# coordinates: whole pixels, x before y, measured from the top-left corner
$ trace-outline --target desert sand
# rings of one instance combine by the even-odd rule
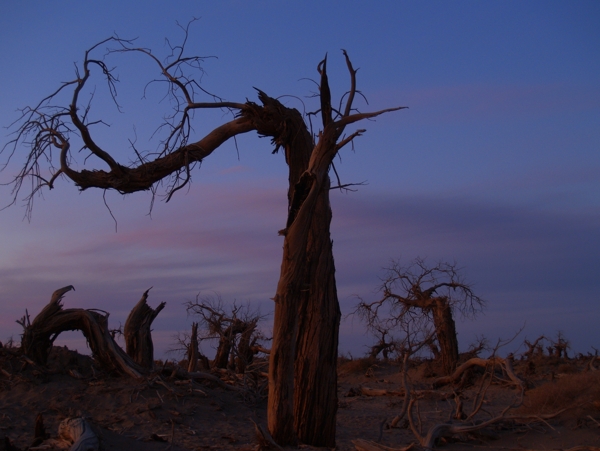
[[[227,389],[213,382],[176,377],[169,370],[171,363],[158,362],[156,372],[146,379],[138,380],[106,374],[95,366],[93,359],[63,348],[53,348],[48,367],[39,367],[20,354],[17,349],[4,346],[0,351],[0,450],[7,449],[8,440],[16,449],[26,449],[33,443],[36,417],[42,415],[45,432],[51,437],[56,437],[59,423],[67,417],[83,416],[95,427],[105,450],[259,450],[254,423],[266,425],[266,379],[259,375],[245,378],[222,372],[216,374],[238,389]],[[478,431],[439,440],[434,448],[446,450],[524,450],[593,449],[600,444],[600,371],[593,371],[589,364],[590,358],[567,359],[539,356],[536,362],[515,360],[515,373],[527,384],[522,406],[510,410],[510,414],[542,415],[569,408],[554,418],[545,420],[532,418],[522,421],[504,421]],[[402,374],[398,363],[369,359],[339,359],[339,406],[337,420],[337,450],[355,450],[354,440],[361,439],[399,450],[415,442],[413,449],[421,449],[405,417],[392,427],[393,420],[401,412],[404,399]],[[431,389],[438,375],[433,361],[411,362],[407,380],[411,388],[420,398],[412,409],[415,428],[421,427],[423,435],[433,425],[451,420],[456,410],[456,394],[460,395],[465,416],[469,414],[486,385],[483,402],[475,420],[483,421],[497,415],[520,397],[520,390],[497,373],[493,379],[485,378],[483,369],[475,369],[457,385]],[[59,449],[52,445],[38,445],[34,449]]]

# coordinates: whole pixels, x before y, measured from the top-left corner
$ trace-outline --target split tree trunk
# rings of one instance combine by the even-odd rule
[[[187,372],[194,372],[197,370],[199,353],[198,337],[197,332],[198,327],[198,323],[194,322],[192,325],[190,340],[187,351],[187,357],[188,363]]]
[[[97,310],[74,309],[63,309],[61,301],[65,293],[75,288],[68,286],[55,291],[50,301],[35,318],[31,324],[23,323],[24,331],[22,341],[22,351],[38,364],[45,365],[53,343],[60,333],[71,330],[81,330],[86,338],[94,357],[105,370],[111,371],[141,379],[146,370],[130,358],[118,345],[112,337],[108,329],[108,313],[102,314]]]
[[[144,368],[152,370],[154,364],[153,345],[151,334],[151,327],[152,323],[161,310],[165,307],[165,302],[160,303],[155,310],[146,304],[150,288],[144,292],[142,297],[129,314],[124,327],[124,333],[126,345],[126,352],[135,362]]]
[[[433,308],[433,317],[435,330],[439,348],[441,361],[444,373],[448,375],[454,371],[457,365],[459,356],[458,345],[455,323],[452,313],[452,309],[445,298],[437,299]]]
[[[235,360],[235,369],[238,374],[243,374],[248,366],[252,363],[255,354],[252,348],[252,337],[256,329],[256,322],[247,323],[247,327],[240,335],[240,336],[237,348],[237,354]]]
[[[272,137],[275,144],[284,148],[289,169],[288,216],[286,228],[279,232],[284,236],[282,266],[275,299],[273,342],[270,355],[268,427],[276,442],[282,445],[295,444],[296,439],[313,446],[335,446],[335,423],[337,408],[337,354],[340,313],[335,282],[335,271],[330,234],[331,210],[329,199],[330,183],[328,173],[331,162],[336,153],[336,129],[332,126],[323,131],[316,146],[300,114],[295,110],[287,109],[277,101],[260,93],[264,104],[263,121],[257,124],[258,132]]]
[[[231,324],[223,331],[221,333],[217,350],[213,364],[214,368],[228,368],[230,365],[232,348],[234,348],[235,342],[237,335],[242,335],[242,340],[245,333],[246,334],[252,334],[257,324],[252,321],[248,322],[235,318]],[[244,346],[241,342],[238,346],[237,352],[240,353],[240,345]]]

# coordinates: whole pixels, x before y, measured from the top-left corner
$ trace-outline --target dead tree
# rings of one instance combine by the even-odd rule
[[[201,324],[206,330],[202,339],[218,338],[218,345],[215,357],[212,363],[213,368],[227,368],[234,369],[239,373],[243,373],[247,365],[251,363],[255,354],[253,348],[256,348],[257,342],[262,336],[257,329],[258,322],[264,318],[258,311],[250,311],[249,306],[245,306],[234,303],[228,311],[226,311],[220,298],[214,299],[197,297],[195,301],[187,303],[187,311],[198,316],[201,320]]]
[[[570,347],[569,341],[564,338],[563,333],[559,331],[557,335],[556,341],[552,341],[550,346],[547,347],[549,355],[553,356],[558,359],[564,358],[568,359],[567,351]]]
[[[325,59],[318,64],[320,129],[315,135],[298,110],[285,106],[262,91],[257,91],[260,104],[250,101],[240,103],[223,101],[215,96],[201,99],[207,92],[201,89],[195,75],[201,75],[202,58],[184,55],[188,29],[184,27],[185,37],[182,45],[172,47],[172,53],[163,62],[147,49],[135,46],[133,42],[116,37],[105,39],[87,50],[73,80],[64,83],[54,92],[32,107],[25,108],[16,124],[15,137],[4,149],[10,159],[23,144],[29,149],[24,165],[13,181],[13,203],[18,199],[21,189],[31,183],[31,190],[26,197],[29,214],[34,196],[45,188],[52,188],[60,176],[68,178],[81,190],[94,188],[115,190],[122,194],[148,190],[155,194],[159,186],[166,186],[166,201],[190,182],[194,168],[230,138],[253,131],[270,138],[277,151],[282,149],[289,168],[288,211],[287,221],[280,233],[283,237],[283,256],[279,281],[276,288],[273,338],[269,369],[268,425],[274,439],[281,444],[291,444],[299,440],[310,445],[334,447],[335,443],[335,416],[337,409],[337,374],[336,367],[340,313],[336,290],[335,271],[330,234],[331,210],[329,199],[331,186],[329,172],[337,153],[365,131],[360,129],[346,133],[347,127],[360,121],[403,108],[399,107],[364,113],[355,110],[356,72],[347,54],[343,52],[350,78],[350,87],[335,108],[331,96]],[[85,98],[89,81],[97,75],[103,77],[116,104],[116,80],[112,62],[107,61],[116,53],[132,57],[138,54],[157,66],[167,96],[174,108],[157,131],[162,140],[156,152],[143,153],[133,146],[129,163],[120,163],[115,157],[121,149],[104,149],[97,140],[96,130],[103,123],[101,118],[92,118],[91,108],[92,96]],[[208,109],[227,109],[234,113],[233,118],[201,137],[196,136],[193,121],[195,112]],[[111,47],[102,55],[103,46]]]
[[[525,339],[524,344],[529,348],[523,353],[523,357],[530,362],[534,356],[542,356],[544,351],[543,349],[542,342],[547,339],[543,335],[539,337],[532,343]]]
[[[150,289],[147,289],[140,300],[129,314],[124,327],[124,333],[126,345],[126,352],[134,361],[144,368],[148,369],[152,369],[154,361],[153,346],[151,335],[151,324],[159,313],[165,306],[165,302],[160,303],[156,309],[152,309],[147,303],[148,294]]]
[[[369,355],[371,358],[375,358],[381,353],[385,361],[387,361],[390,353],[394,352],[395,348],[395,344],[393,338],[386,340],[386,336],[389,334],[389,330],[374,324],[372,329],[372,333],[378,337],[378,341],[373,345],[372,344],[371,349]]]
[[[54,292],[50,301],[34,319],[31,323],[27,314],[19,323],[24,329],[21,345],[23,353],[38,364],[45,365],[53,343],[60,333],[71,330],[80,330],[86,338],[94,357],[104,369],[137,378],[141,378],[147,370],[137,363],[125,353],[113,339],[108,328],[108,313],[97,310],[75,309],[64,309],[61,302],[65,293],[74,289],[73,286],[67,286]]]
[[[187,349],[186,356],[188,361],[187,372],[194,372],[197,370],[199,353],[198,344],[198,323],[194,322],[192,325],[191,333],[189,341],[187,345]]]
[[[456,368],[459,357],[458,343],[453,312],[457,310],[464,316],[472,316],[482,309],[485,303],[479,296],[475,295],[470,284],[465,282],[456,264],[440,263],[431,267],[422,259],[418,258],[405,267],[397,262],[393,262],[380,288],[383,298],[373,302],[360,301],[356,311],[364,319],[371,330],[382,329],[392,330],[409,324],[412,330],[426,330],[433,324],[437,346],[433,342],[428,345],[438,352],[444,373],[449,374]]]

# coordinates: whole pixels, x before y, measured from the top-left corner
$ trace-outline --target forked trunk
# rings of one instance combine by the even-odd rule
[[[303,120],[297,111],[287,109],[274,100],[262,98],[266,111],[277,111],[275,121],[283,125],[268,128],[258,127],[258,132],[276,130],[285,134],[275,136],[274,142],[284,148],[289,169],[288,214],[287,227],[280,232],[284,237],[282,266],[275,299],[273,342],[270,357],[268,426],[275,441],[281,445],[291,445],[299,441],[314,446],[335,446],[335,419],[337,408],[337,351],[340,314],[335,283],[335,272],[330,235],[331,210],[329,202],[329,164],[335,152],[335,140],[324,140],[329,146],[315,146]],[[313,151],[322,158],[314,158]]]
[[[438,342],[442,366],[445,374],[451,374],[457,366],[459,354],[457,337],[455,323],[449,303],[444,299],[437,299],[433,311],[433,316],[436,335]]]
[[[54,291],[50,301],[35,318],[31,324],[23,320],[24,331],[22,339],[22,351],[40,365],[46,365],[48,354],[54,341],[61,332],[72,330],[81,330],[86,338],[95,359],[105,370],[112,371],[138,378],[143,377],[146,369],[137,364],[119,347],[112,337],[108,329],[108,314],[104,315],[98,311],[81,309],[63,309],[61,301],[65,293],[73,289],[72,285]]]
[[[151,334],[151,327],[152,323],[161,310],[165,307],[165,302],[160,303],[156,309],[152,309],[147,303],[149,290],[146,290],[140,300],[129,314],[124,327],[124,333],[126,345],[126,352],[135,362],[144,368],[148,369],[152,369],[154,364],[153,345]]]

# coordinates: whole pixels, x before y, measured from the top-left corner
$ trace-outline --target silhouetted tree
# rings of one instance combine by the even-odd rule
[[[10,159],[21,145],[29,148],[25,163],[13,182],[14,202],[26,184],[31,184],[27,202],[29,214],[34,196],[44,188],[51,189],[61,175],[68,178],[82,191],[91,188],[116,191],[122,194],[148,190],[155,194],[159,186],[166,187],[166,201],[190,182],[194,168],[230,138],[252,131],[271,139],[275,153],[282,148],[289,168],[288,211],[287,222],[279,233],[284,237],[281,271],[275,295],[274,327],[269,369],[268,423],[270,432],[279,444],[291,444],[299,440],[310,445],[334,447],[335,443],[335,416],[337,408],[337,375],[336,366],[340,313],[336,291],[335,272],[330,233],[331,210],[329,200],[331,185],[329,175],[333,160],[340,150],[365,131],[360,129],[344,134],[349,125],[402,107],[366,113],[357,112],[354,106],[356,93],[356,72],[347,54],[343,51],[350,78],[350,89],[342,96],[337,109],[333,106],[327,77],[326,58],[318,64],[321,129],[314,135],[300,113],[257,89],[260,104],[248,100],[244,103],[229,102],[210,95],[200,87],[202,57],[184,55],[189,25],[182,45],[172,47],[170,54],[163,62],[148,49],[135,46],[133,41],[112,37],[98,43],[87,50],[73,80],[61,84],[59,88],[34,106],[23,109],[14,138],[4,149]],[[140,152],[132,143],[129,163],[118,162],[116,155],[122,157],[122,149],[106,149],[98,142],[96,130],[103,122],[90,114],[93,95],[85,99],[89,81],[96,75],[103,77],[116,104],[117,79],[108,60],[115,54],[130,56],[139,55],[155,63],[172,108],[157,131],[163,138],[156,152]],[[207,109],[225,109],[234,113],[233,118],[200,138],[193,127],[196,111]],[[104,55],[100,54],[102,46],[110,46]],[[207,101],[199,101],[200,96],[208,96]]]
[[[423,259],[418,258],[405,267],[395,260],[390,266],[380,288],[383,298],[373,302],[360,301],[356,311],[367,323],[369,328],[379,337],[382,330],[390,331],[399,326],[404,330],[421,331],[423,336],[428,336],[432,324],[436,343],[430,339],[425,341],[430,347],[435,356],[440,359],[445,373],[450,374],[455,368],[459,358],[457,337],[453,312],[457,310],[464,316],[472,316],[481,310],[485,304],[484,300],[474,294],[471,285],[465,282],[456,264],[440,263],[430,267]]]
[[[212,366],[216,368],[230,368],[235,370],[239,373],[244,373],[246,366],[250,364],[259,348],[258,341],[264,337],[257,328],[259,321],[265,318],[257,311],[250,311],[249,306],[235,303],[226,311],[220,298],[215,299],[208,297],[203,298],[197,297],[195,301],[186,303],[187,312],[199,316],[202,326],[205,330],[204,338],[218,338],[218,345]]]

